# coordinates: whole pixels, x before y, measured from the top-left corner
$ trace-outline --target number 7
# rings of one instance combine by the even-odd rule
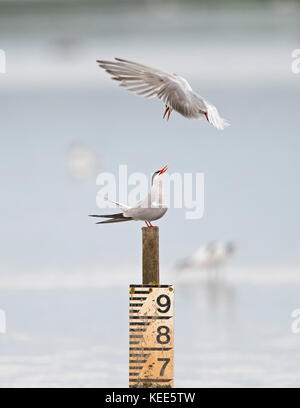
[[[169,362],[170,362],[170,358],[158,358],[158,361],[164,361],[164,363],[161,368],[160,372],[160,376],[163,376],[166,368]]]

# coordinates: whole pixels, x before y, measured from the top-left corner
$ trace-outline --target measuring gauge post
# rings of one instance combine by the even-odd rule
[[[174,291],[172,285],[130,285],[129,292],[129,386],[133,388],[173,388],[174,370],[173,354],[174,352]]]

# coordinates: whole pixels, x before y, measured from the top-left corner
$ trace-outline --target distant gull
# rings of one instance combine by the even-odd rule
[[[165,173],[168,168],[169,167],[165,166],[160,170],[155,172],[152,177],[152,186],[150,191],[147,197],[136,205],[137,206],[132,207],[113,201],[122,211],[121,213],[106,215],[89,215],[93,217],[109,218],[109,220],[98,222],[96,223],[99,224],[121,222],[134,220],[137,221],[145,221],[147,227],[153,227],[151,221],[157,220],[164,216],[168,208],[163,201],[163,191],[162,174]]]
[[[120,85],[137,94],[150,98],[157,97],[163,101],[166,108],[163,117],[169,119],[170,115],[173,110],[190,119],[205,119],[219,130],[222,130],[230,124],[220,116],[215,106],[194,92],[188,82],[182,77],[176,74],[171,74],[134,62],[119,58],[115,58],[116,62],[114,61],[97,60],[97,63],[110,74],[114,80],[121,82]]]
[[[211,269],[216,269],[222,266],[235,251],[235,245],[231,242],[211,242],[207,244],[200,247],[195,253],[181,261],[177,265],[179,269],[192,268],[202,269],[206,268]]]

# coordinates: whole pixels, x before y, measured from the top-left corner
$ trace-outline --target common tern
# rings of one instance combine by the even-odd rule
[[[216,107],[193,91],[186,79],[176,74],[171,74],[134,62],[119,58],[115,58],[115,61],[96,60],[100,67],[104,69],[111,75],[113,80],[120,81],[120,86],[125,87],[139,95],[150,98],[157,97],[163,101],[165,105],[165,111],[163,117],[169,119],[170,115],[173,110],[190,119],[205,119],[219,130],[222,130],[229,125],[228,121],[224,119],[220,116]]]
[[[111,223],[129,221],[133,220],[136,221],[144,221],[148,227],[153,227],[151,221],[157,220],[164,216],[168,208],[164,203],[163,186],[162,175],[167,171],[168,167],[164,166],[161,170],[155,172],[152,177],[152,186],[150,191],[148,195],[134,207],[130,207],[124,204],[113,201],[112,202],[118,206],[122,211],[122,212],[114,214],[104,215],[89,215],[93,217],[109,218],[108,220],[95,223],[98,224]]]

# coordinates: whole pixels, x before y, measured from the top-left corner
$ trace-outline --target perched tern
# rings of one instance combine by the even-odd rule
[[[222,130],[230,124],[220,116],[215,106],[194,92],[188,82],[182,77],[176,74],[171,74],[134,62],[119,58],[115,58],[115,61],[96,60],[100,67],[106,70],[112,77],[115,81],[120,81],[120,85],[137,94],[150,98],[157,97],[163,101],[165,105],[165,111],[163,117],[169,119],[170,115],[173,110],[190,119],[205,119],[219,130]]]
[[[111,223],[129,221],[133,220],[136,221],[145,221],[147,227],[153,227],[151,221],[157,220],[164,216],[168,208],[164,203],[163,190],[163,186],[162,175],[167,171],[168,167],[164,166],[161,170],[155,172],[152,177],[152,186],[150,191],[148,195],[145,199],[141,201],[134,207],[130,207],[126,205],[113,201],[122,211],[121,213],[106,215],[89,215],[93,217],[110,218],[105,221],[98,222],[95,224]]]

